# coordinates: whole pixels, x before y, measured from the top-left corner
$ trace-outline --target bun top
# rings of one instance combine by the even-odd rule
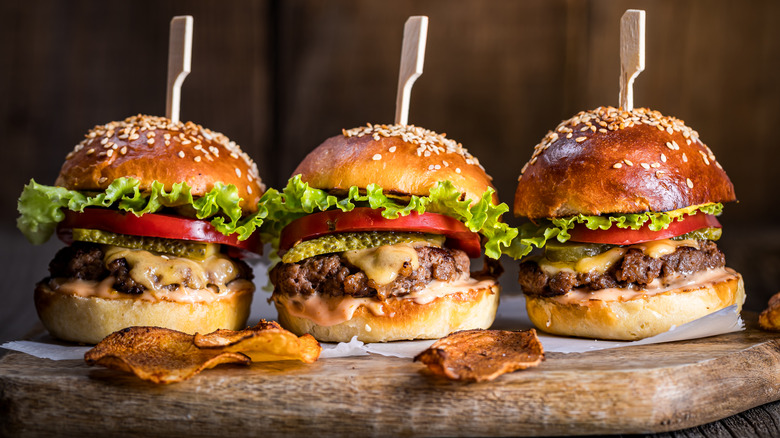
[[[175,183],[184,182],[191,187],[193,197],[201,196],[210,191],[216,182],[235,185],[241,200],[240,206],[244,212],[254,212],[257,208],[257,203],[265,188],[260,179],[256,165],[241,149],[238,145],[220,133],[214,132],[192,122],[173,122],[168,118],[138,115],[126,119],[94,127],[66,158],[55,184],[72,190],[93,191],[103,191],[116,179],[122,177],[132,177],[140,180],[142,190],[148,189],[155,180],[164,184],[166,190],[170,190]]]
[[[664,212],[712,202],[736,201],[733,185],[710,149],[702,143],[697,132],[686,126],[683,121],[645,108],[638,108],[628,112],[612,107],[599,107],[594,110],[581,112],[572,118],[561,123],[537,145],[530,161],[523,167],[515,195],[514,214],[532,219],[570,216],[578,214],[593,215],[616,213]]]
[[[428,196],[430,189],[439,181],[450,180],[456,188],[465,193],[465,198],[476,202],[488,188],[492,188],[491,178],[484,170],[477,159],[458,143],[440,134],[411,125],[370,125],[342,131],[342,135],[331,137],[307,155],[295,170],[293,175],[301,174],[303,181],[315,188],[337,192],[346,191],[351,186],[366,187],[372,183],[379,185],[385,193],[400,196]]]

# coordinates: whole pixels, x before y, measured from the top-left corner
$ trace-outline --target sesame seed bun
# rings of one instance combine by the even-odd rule
[[[222,134],[214,132],[192,122],[173,122],[168,118],[139,115],[93,128],[68,156],[63,165],[55,184],[72,190],[89,191],[103,191],[116,179],[122,177],[133,177],[141,181],[141,190],[148,189],[155,180],[164,184],[166,190],[170,190],[174,184],[184,182],[191,187],[192,196],[199,197],[210,191],[217,182],[236,186],[241,200],[240,206],[245,213],[256,211],[258,202],[265,189],[260,179],[256,165],[237,145]]]
[[[649,211],[664,212],[712,202],[736,201],[733,185],[710,149],[701,141],[697,132],[689,128],[679,119],[662,115],[656,111],[640,108],[627,112],[611,107],[601,107],[591,111],[582,112],[560,124],[537,145],[531,159],[522,172],[515,195],[514,214],[532,219],[570,216],[578,214],[595,215],[614,213],[637,213]]]
[[[299,335],[310,333],[320,342],[348,342],[355,336],[362,342],[382,342],[419,339],[437,339],[459,330],[490,328],[493,322],[499,302],[500,286],[494,282],[489,286],[441,296],[427,303],[419,304],[412,299],[390,299],[382,302],[383,314],[377,315],[365,306],[359,306],[350,319],[333,325],[319,325],[310,319],[292,314],[283,295],[276,293],[272,297],[278,312],[280,325]]]
[[[490,176],[484,170],[477,159],[458,143],[440,134],[417,127],[404,125],[370,125],[365,127],[346,130],[340,135],[329,138],[305,157],[293,173],[302,175],[302,180],[312,187],[325,190],[346,191],[351,186],[366,187],[372,183],[379,185],[386,194],[427,196],[430,190],[438,181],[449,180],[471,200],[477,201],[489,187],[493,187]]]
[[[526,296],[526,307],[530,319],[536,327],[546,332],[559,335],[614,340],[636,340],[656,335],[724,308],[736,304],[738,314],[745,299],[744,283],[740,274],[730,270],[732,274],[716,282],[690,285],[670,290],[660,294],[652,295],[641,294],[635,298],[627,300],[607,300],[593,299],[574,302],[562,302],[556,299],[537,296]]]

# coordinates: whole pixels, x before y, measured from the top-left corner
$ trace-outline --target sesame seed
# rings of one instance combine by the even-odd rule
[[[194,159],[195,162],[201,162],[202,159],[201,156],[195,156]]]
[[[108,143],[109,139],[107,138],[103,138],[100,142],[101,145],[106,145]]]
[[[86,155],[90,155],[94,153],[95,151],[95,149],[93,148],[91,148],[87,150]]]
[[[389,152],[393,153],[395,152],[397,148],[396,146],[393,146],[389,148]]]
[[[658,178],[662,177],[660,176],[665,173],[665,172],[661,170],[657,170],[659,171],[656,171],[656,177]]]
[[[672,143],[670,142],[666,142],[666,145],[669,149],[674,150],[674,147]]]
[[[147,140],[147,144],[150,145],[154,145],[155,141],[155,139],[154,138],[150,138]]]
[[[128,149],[127,150],[127,146],[123,146],[121,150],[120,151],[121,154],[124,155],[126,154]]]
[[[573,134],[571,132],[567,134],[566,137],[568,139],[572,138]]]
[[[617,169],[622,168],[622,163],[618,162],[619,163],[615,163],[612,167]]]
[[[607,133],[608,131],[608,130],[604,128],[600,128],[599,131],[601,133]]]
[[[434,164],[433,166],[432,164],[428,166],[428,170],[431,171],[429,170],[434,170]]]
[[[659,168],[661,166],[660,163],[659,163],[655,162],[657,163],[652,163],[651,166],[653,168]]]
[[[624,159],[623,162],[629,166],[633,166],[633,162],[627,159]]]
[[[439,164],[435,165],[434,167],[436,170],[440,170],[441,169],[441,165],[437,165]]]
[[[376,154],[371,158],[375,161],[381,160],[382,157],[381,154]]]
[[[113,149],[110,149],[106,151],[106,155],[107,157],[111,157],[112,156],[114,151]]]
[[[235,152],[231,152],[230,154],[230,158],[231,157],[235,159],[238,159],[239,157]],[[199,144],[198,146],[200,146]]]
[[[646,168],[644,169],[649,169],[650,167],[651,166],[646,163],[640,163],[641,167]]]
[[[678,144],[677,145],[676,141],[672,141],[672,145],[673,144],[675,150],[679,150],[680,148]],[[670,133],[671,135],[671,132]]]
[[[430,157],[431,156],[431,152],[427,150],[422,154],[426,157]]]
[[[240,169],[239,168],[235,168],[235,172],[238,177],[240,178],[242,174]]]
[[[455,169],[456,173],[460,174],[461,173],[461,169],[459,168],[457,168]]]
[[[98,181],[101,184],[107,181],[107,177],[100,177]]]
[[[247,192],[250,194],[254,193],[253,192],[251,187],[249,186],[247,186]]]
[[[682,155],[683,162],[687,162],[688,160],[687,156],[684,152]]]
[[[186,139],[184,140],[182,140],[181,143],[183,145],[188,145],[192,143],[190,140]]]
[[[140,135],[136,133],[129,136],[128,139],[131,141],[136,140],[141,137],[140,136]]]
[[[690,139],[687,139],[686,142],[688,145],[692,145],[690,144],[692,143]]]
[[[694,185],[691,179],[687,177],[686,182],[688,186],[688,187],[692,189],[694,186]]]
[[[662,153],[660,156],[662,162],[666,162],[667,161],[667,157]]]
[[[178,155],[180,158],[184,158],[185,157],[185,153],[183,151],[179,151],[178,154]]]
[[[586,138],[588,137],[582,136],[580,137],[578,137],[574,140],[579,143],[580,143],[588,139]]]

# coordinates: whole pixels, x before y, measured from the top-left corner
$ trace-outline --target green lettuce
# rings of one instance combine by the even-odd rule
[[[583,224],[590,230],[600,229],[605,230],[613,226],[620,228],[637,230],[647,223],[649,230],[658,231],[668,228],[673,220],[687,214],[693,214],[700,212],[707,214],[718,215],[722,213],[723,207],[722,203],[710,203],[667,212],[647,212],[635,214],[618,214],[599,216],[579,215],[562,218],[555,218],[541,221],[537,224],[529,223],[523,224],[518,230],[518,236],[503,253],[517,259],[524,257],[535,247],[542,248],[548,240],[555,238],[562,243],[569,240],[571,235],[567,232],[579,224]]]
[[[83,192],[39,184],[33,180],[25,186],[18,201],[18,209],[20,216],[17,220],[17,226],[32,244],[41,244],[48,240],[55,230],[58,223],[64,219],[64,209],[82,213],[86,207],[111,208],[132,213],[137,216],[158,211],[165,207],[192,206],[198,219],[211,218],[211,222],[220,233],[227,235],[237,233],[239,240],[246,240],[262,223],[262,217],[259,212],[243,219],[239,204],[241,200],[235,186],[216,183],[211,191],[201,198],[193,199],[191,188],[184,182],[173,185],[170,191],[166,191],[162,183],[154,181],[148,191],[141,192],[140,181],[134,178],[120,178],[115,180],[102,192]]]
[[[259,207],[264,220],[260,229],[261,239],[272,244],[275,253],[278,248],[280,231],[294,220],[317,211],[324,211],[335,208],[345,211],[351,211],[358,203],[362,205],[366,203],[373,209],[382,209],[382,216],[388,219],[393,219],[416,212],[420,213],[429,212],[445,214],[459,220],[472,231],[482,234],[485,238],[485,254],[489,257],[497,259],[517,235],[517,230],[500,221],[500,217],[510,209],[503,203],[497,205],[493,203],[494,190],[490,188],[472,205],[472,200],[460,200],[462,193],[449,181],[440,181],[430,191],[428,196],[411,196],[408,201],[401,203],[383,193],[382,188],[375,184],[371,184],[366,187],[365,194],[361,194],[358,187],[352,185],[344,197],[339,198],[322,190],[309,187],[308,183],[302,181],[299,174],[289,180],[287,185],[281,192],[270,188],[260,200]]]

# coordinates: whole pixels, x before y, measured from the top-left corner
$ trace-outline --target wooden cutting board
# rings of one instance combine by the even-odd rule
[[[505,375],[493,382],[474,384],[452,382],[428,374],[424,366],[407,359],[374,356],[320,360],[312,365],[290,362],[255,364],[250,367],[221,366],[179,384],[159,386],[141,381],[130,375],[98,367],[88,367],[81,361],[51,361],[11,351],[0,359],[0,435],[59,435],[92,434],[136,436],[161,435],[213,436],[350,435],[535,435],[645,433],[677,430],[707,423],[780,399],[780,335],[757,330],[756,314],[747,314],[747,331],[698,340],[606,350],[579,354],[548,353],[545,361],[537,368]]]

